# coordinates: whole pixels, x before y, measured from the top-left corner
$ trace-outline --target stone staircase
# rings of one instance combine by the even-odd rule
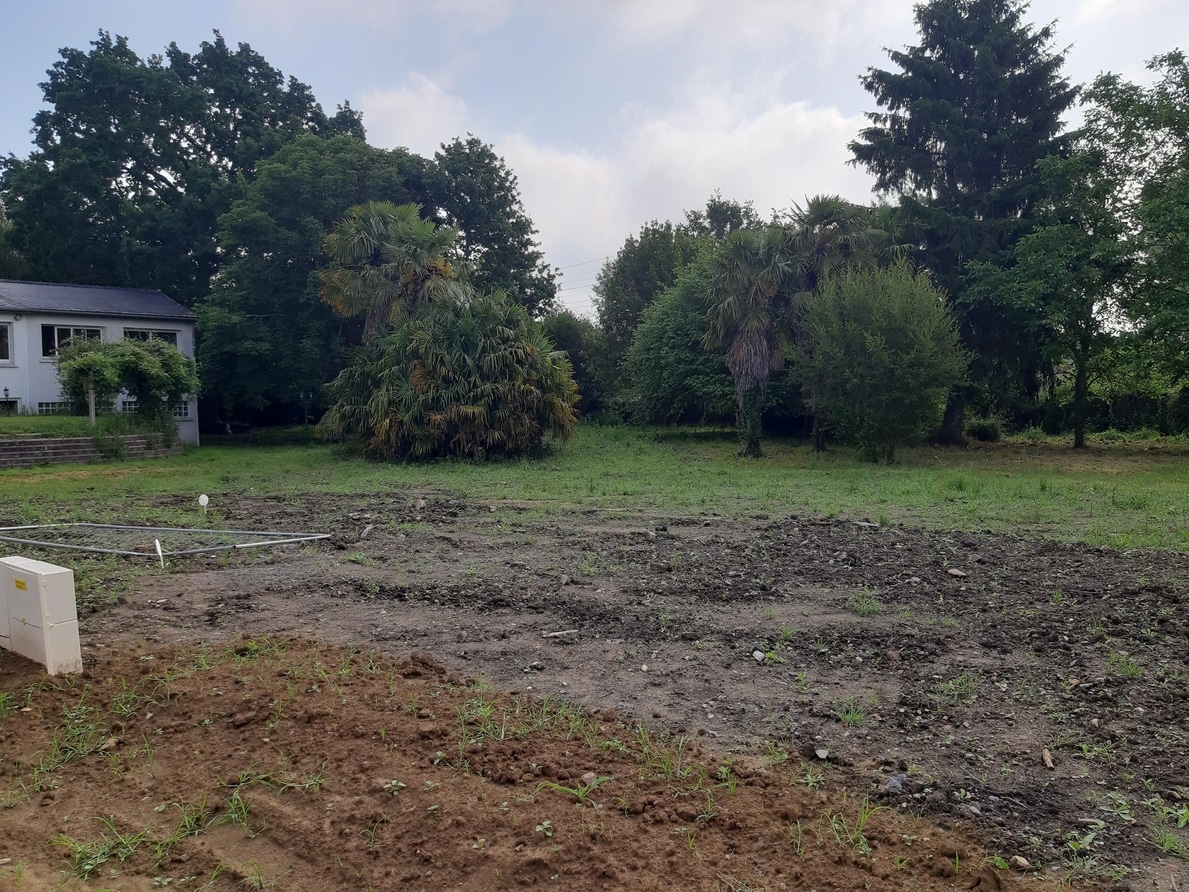
[[[113,448],[100,451],[93,438],[43,438],[31,437],[0,439],[0,468],[29,467],[54,464],[90,462],[121,459],[125,460],[176,454],[183,450],[180,441],[169,447],[160,447],[158,438],[153,438],[153,446],[149,446],[146,435],[126,435],[114,440],[105,441],[113,444]]]

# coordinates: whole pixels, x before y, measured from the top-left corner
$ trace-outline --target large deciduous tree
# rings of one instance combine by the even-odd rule
[[[1027,318],[1035,352],[1055,369],[1067,363],[1072,366],[1073,390],[1071,405],[1075,448],[1084,448],[1091,375],[1095,361],[1109,350],[1113,340],[1109,327],[1133,264],[1133,246],[1126,240],[1124,224],[1113,203],[1119,187],[1104,171],[1101,156],[1092,151],[1082,151],[1065,158],[1049,158],[1037,163],[1051,201],[1037,210],[1037,226],[1013,247],[1007,265],[972,264],[973,294],[990,302],[999,303]]]
[[[469,133],[467,139],[457,138],[442,147],[434,156],[433,199],[445,216],[446,222],[460,231],[459,245],[462,257],[471,267],[474,286],[481,291],[502,290],[536,317],[543,316],[554,307],[557,291],[557,273],[546,263],[535,239],[536,231],[519,195],[517,178],[492,148]]]
[[[2,201],[0,201],[0,279],[20,279],[27,275],[27,265],[24,260],[11,241],[11,235],[12,225],[8,218]]]
[[[663,292],[675,285],[682,270],[697,258],[703,244],[719,242],[732,232],[746,228],[757,228],[762,225],[750,203],[725,199],[717,191],[708,199],[705,209],[686,211],[683,223],[652,221],[641,228],[639,235],[629,236],[614,258],[607,261],[599,271],[594,288],[594,303],[605,338],[606,361],[610,369],[615,370],[626,355],[644,312]],[[610,386],[618,390],[620,383],[613,374]]]
[[[850,145],[852,162],[876,176],[875,190],[895,196],[922,227],[922,259],[960,311],[964,339],[976,355],[975,374],[1003,397],[1012,391],[1035,391],[1036,373],[1025,319],[1008,311],[1002,304],[967,299],[964,278],[969,262],[1002,263],[1017,241],[1029,232],[1044,186],[1035,167],[1039,159],[1065,151],[1062,118],[1077,94],[1063,76],[1064,52],[1053,50],[1054,26],[1035,27],[1023,19],[1028,7],[1019,0],[930,0],[915,7],[920,44],[887,52],[896,70],[870,68],[860,80],[884,110],[868,114],[870,123]],[[947,431],[960,437],[960,400],[947,415]]]
[[[603,332],[592,321],[567,309],[552,313],[541,320],[543,331],[558,350],[565,353],[571,363],[574,380],[579,389],[580,400],[577,408],[584,417],[603,410],[608,372],[605,356]]]
[[[1180,50],[1152,58],[1147,66],[1154,79],[1148,87],[1131,83],[1116,74],[1101,75],[1086,93],[1086,133],[1094,148],[1105,156],[1105,171],[1119,186],[1114,197],[1138,256],[1135,285],[1122,299],[1124,307],[1174,382],[1189,378],[1189,57]]]
[[[659,294],[674,284],[680,271],[697,256],[698,242],[685,228],[667,221],[663,223],[653,221],[641,227],[639,235],[629,236],[614,258],[603,265],[598,274],[594,288],[594,303],[605,339],[609,362],[613,369],[628,351],[634,332],[645,310]]]
[[[726,347],[708,348],[705,343],[708,328],[707,313],[710,308],[709,284],[711,252],[707,250],[679,273],[676,284],[663,292],[644,310],[624,360],[626,378],[625,401],[629,416],[635,423],[652,424],[729,419],[735,412],[736,401],[734,387],[726,362]]]
[[[316,272],[329,264],[323,245],[325,235],[353,206],[375,199],[400,203],[427,200],[422,183],[429,163],[403,150],[385,151],[350,137],[321,138],[306,134],[257,165],[255,175],[242,196],[220,220],[219,243],[225,261],[209,294],[199,302],[199,354],[207,393],[224,419],[242,417],[267,408],[282,420],[301,406],[301,394],[314,394],[343,367],[347,345],[360,341],[360,324],[337,315],[320,297],[321,282]]]
[[[336,115],[327,117],[304,84],[285,77],[245,43],[232,50],[218,34],[192,55],[171,44],[163,56],[138,57],[125,38],[101,32],[89,51],[64,48],[42,87],[47,108],[34,116],[35,150],[27,159],[7,158],[2,163],[0,194],[13,222],[12,242],[36,278],[92,284],[156,287],[189,306],[206,292],[219,264],[215,235],[218,219],[229,208],[256,164],[301,133],[364,135],[360,117],[345,104]]]

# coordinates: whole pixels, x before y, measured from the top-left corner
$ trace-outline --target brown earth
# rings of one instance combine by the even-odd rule
[[[80,588],[86,676],[47,682],[34,666],[9,654],[0,658],[0,689],[17,708],[0,726],[0,888],[50,889],[72,869],[68,845],[149,832],[125,863],[112,854],[75,888],[470,889],[549,885],[564,889],[911,889],[1037,887],[1096,881],[1112,889],[1189,890],[1189,566],[1183,553],[1094,549],[1020,535],[948,534],[815,517],[672,517],[577,509],[564,515],[514,503],[483,504],[436,494],[268,499],[212,493],[224,527],[332,531],[323,545],[178,559],[165,570],[146,570],[114,605],[97,571]],[[170,834],[204,802],[211,826],[176,843],[154,867]],[[139,517],[176,504],[167,500],[135,505]],[[23,553],[70,565],[70,552]],[[1028,860],[1028,871],[1004,867],[1014,855]],[[250,802],[245,825],[231,820]]]

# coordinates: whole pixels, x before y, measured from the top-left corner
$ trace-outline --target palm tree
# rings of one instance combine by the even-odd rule
[[[786,251],[797,258],[797,264],[802,277],[802,289],[809,292],[816,292],[824,280],[848,268],[871,266],[876,262],[881,244],[887,237],[877,226],[873,208],[855,204],[835,195],[818,195],[807,199],[804,208],[794,203],[786,222]]]
[[[708,330],[704,340],[707,347],[716,348],[728,344],[727,365],[735,384],[743,455],[754,458],[761,455],[760,438],[764,391],[771,376],[783,367],[781,316],[789,303],[790,285],[796,278],[796,264],[785,250],[783,229],[777,225],[762,229],[735,230],[721,243],[712,260],[708,295],[711,306],[707,316]]]
[[[806,200],[805,208],[795,205],[784,221],[765,228],[732,231],[719,246],[712,260],[708,298],[711,305],[704,344],[711,348],[728,345],[727,364],[735,383],[744,456],[759,456],[763,395],[770,377],[784,366],[783,348],[791,339],[806,356],[812,349],[803,321],[804,308],[827,280],[847,270],[886,264],[907,253],[893,209],[858,205],[834,195],[820,195]],[[824,449],[826,429],[815,415],[813,441],[815,449]],[[806,381],[806,402],[812,401],[814,382]]]
[[[406,314],[414,314],[420,306],[440,300],[466,300],[467,292],[461,280],[460,267],[454,260],[459,231],[421,218],[415,204],[394,205],[390,202],[369,202],[352,208],[324,239],[324,248],[330,259],[330,267],[319,272],[322,299],[345,317],[365,315],[363,338],[365,345],[378,339]]]
[[[568,359],[554,348],[524,309],[511,303],[500,292],[463,303],[439,302],[403,322],[391,334],[359,350],[353,362],[327,387],[332,404],[319,423],[319,431],[330,438],[360,440],[371,457],[417,461],[444,455],[477,458],[520,455],[540,447],[547,438],[566,439],[576,427],[578,394]]]

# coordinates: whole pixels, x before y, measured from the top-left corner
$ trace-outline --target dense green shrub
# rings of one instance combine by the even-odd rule
[[[805,319],[812,348],[805,360],[806,372],[815,383],[811,400],[814,412],[822,412],[832,428],[859,447],[868,459],[892,461],[896,445],[918,439],[940,420],[948,393],[966,372],[967,358],[960,348],[956,323],[941,294],[925,275],[915,275],[905,263],[892,268],[848,273],[829,281],[818,296],[807,303]]]
[[[604,334],[591,320],[577,315],[568,309],[547,315],[541,322],[544,332],[557,349],[567,355],[572,367],[574,381],[578,387],[580,400],[577,408],[585,419],[598,415],[605,410],[605,396],[608,390],[607,383],[611,378],[606,361],[606,348]]]
[[[967,422],[965,431],[966,435],[980,442],[996,442],[1002,437],[1002,429],[1000,419],[994,416],[972,418]]]

